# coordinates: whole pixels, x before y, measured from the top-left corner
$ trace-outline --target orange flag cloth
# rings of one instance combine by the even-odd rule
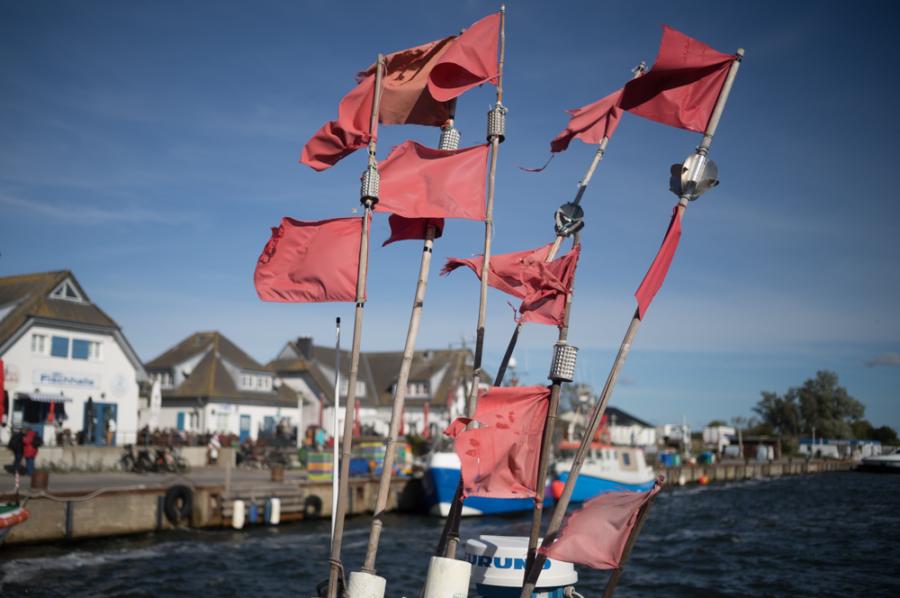
[[[512,253],[493,255],[490,260],[488,285],[524,300],[518,310],[521,315],[520,321],[530,321],[551,325],[562,325],[567,295],[571,290],[580,250],[580,244],[575,246],[569,253],[548,263],[544,261],[553,244],[549,244],[535,249]],[[473,270],[480,279],[483,261],[483,256],[467,259],[449,258],[441,272],[444,276],[458,267],[466,266]]]
[[[461,461],[461,473],[465,497],[474,496],[497,498],[524,498],[537,496],[537,470],[543,431],[549,403],[550,389],[544,386],[492,387],[479,397],[474,419],[483,426],[465,431],[466,425],[472,421],[467,418],[456,418],[444,433],[455,439],[455,449]]]
[[[365,78],[341,100],[338,110],[338,119],[327,123],[320,128],[306,144],[303,149],[300,161],[317,171],[322,171],[332,166],[344,157],[362,147],[367,145],[372,136],[377,136],[377,131],[370,132],[371,119],[374,96],[374,75]]]
[[[362,217],[352,217],[310,222],[304,222],[285,217],[279,227],[272,228],[272,235],[259,258],[254,275],[254,284],[260,298],[265,301],[288,302],[356,302],[356,291],[360,245],[362,238]]]
[[[661,490],[664,477],[660,476],[653,488],[647,492],[633,492],[629,491],[605,493],[584,503],[583,507],[569,516],[553,543],[546,547],[541,547],[538,551],[552,559],[579,564],[597,569],[616,569],[620,565],[626,543],[637,521],[639,510]]]
[[[382,95],[379,112],[380,122],[387,125],[402,124],[416,124],[432,126],[442,126],[451,115],[449,102],[436,101],[428,91],[428,79],[432,70],[456,38],[452,36],[386,55],[385,60],[385,71],[382,81]],[[375,64],[358,74],[358,82],[375,74]]]
[[[448,49],[433,68],[429,76],[428,87],[432,97],[439,101],[447,101],[457,97],[466,91],[486,82],[496,83],[499,71],[498,62],[498,44],[500,28],[500,13],[494,13],[478,21],[465,31],[449,45]]]
[[[384,211],[408,218],[461,218],[475,220],[485,220],[485,185],[487,169],[488,145],[482,145],[451,151],[430,148],[411,141],[407,141],[393,149],[391,154],[378,165],[381,176],[379,201],[375,206],[375,211]]]
[[[701,133],[705,131],[731,65],[737,56],[722,53],[665,25],[660,47],[653,66],[649,72],[625,85],[621,101],[621,108],[632,113],[667,125]]]
[[[681,234],[681,220],[678,214],[678,206],[673,209],[672,218],[661,246],[649,269],[635,294],[638,304],[638,317],[642,319],[647,309],[663,283],[677,248]]]
[[[560,152],[566,150],[573,139],[578,139],[585,143],[598,145],[603,137],[611,138],[618,125],[622,112],[619,104],[622,94],[621,89],[611,94],[586,106],[566,111],[572,116],[566,129],[561,132],[551,142],[551,152]]]

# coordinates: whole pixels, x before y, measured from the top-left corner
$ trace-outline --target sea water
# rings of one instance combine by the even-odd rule
[[[658,496],[622,578],[615,596],[817,596],[900,596],[900,475],[832,473],[668,489]],[[329,549],[329,521],[251,528],[241,532],[218,530],[186,530],[138,537],[47,546],[3,546],[0,550],[0,596],[156,596],[180,594],[204,598],[232,596],[313,596],[316,583],[326,578]],[[427,516],[388,515],[378,557],[378,573],[388,578],[387,597],[416,596],[443,522]],[[461,530],[463,538],[484,534],[528,535],[530,516],[465,518]],[[368,517],[350,518],[344,540],[344,558],[348,570],[360,567],[368,537]],[[579,567],[578,591],[585,596],[600,596],[608,573]]]

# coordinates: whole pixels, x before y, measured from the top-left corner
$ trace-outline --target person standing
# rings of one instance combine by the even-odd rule
[[[12,465],[8,466],[10,473],[19,473],[23,457],[23,452],[24,448],[23,441],[23,435],[20,429],[13,430],[13,432],[8,442],[7,447],[13,452],[14,458]]]
[[[22,439],[23,449],[22,453],[25,460],[25,475],[31,475],[34,471],[34,465],[38,450],[42,443],[41,439],[33,429],[29,428],[24,434]]]

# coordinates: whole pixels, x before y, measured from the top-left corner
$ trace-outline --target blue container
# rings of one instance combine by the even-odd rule
[[[257,523],[259,516],[259,511],[258,507],[255,502],[249,506],[248,517],[247,519],[248,523]]]
[[[355,457],[350,459],[349,468],[349,476],[369,476],[369,467],[368,460],[364,458]]]

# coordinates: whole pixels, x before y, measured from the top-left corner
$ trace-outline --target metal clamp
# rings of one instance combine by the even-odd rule
[[[445,151],[458,149],[460,144],[461,134],[459,130],[452,126],[442,127],[438,148]]]
[[[707,191],[719,184],[717,167],[714,161],[710,159],[704,154],[699,152],[687,158],[683,164],[673,164],[670,170],[670,190],[680,198],[685,197],[691,201],[695,200]]]
[[[559,207],[555,214],[555,230],[557,235],[567,237],[581,230],[584,226],[584,212],[580,205],[573,202],[568,202]]]
[[[569,344],[564,341],[559,341],[554,346],[554,353],[548,378],[555,383],[562,382],[572,382],[574,378],[578,348]]]
[[[361,197],[360,201],[364,204],[368,200],[374,203],[378,203],[380,186],[380,175],[375,165],[369,165],[362,175],[360,193]]]
[[[501,144],[505,139],[505,117],[508,110],[501,104],[497,102],[488,113],[487,139],[489,143],[496,136]]]

